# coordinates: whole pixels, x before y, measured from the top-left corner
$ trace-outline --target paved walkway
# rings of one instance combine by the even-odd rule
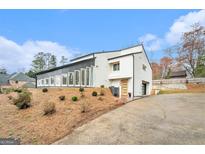
[[[119,108],[101,116],[98,118],[76,129],[73,133],[58,141],[53,144],[205,144],[205,93],[201,94],[174,94],[153,96],[134,101],[127,104]]]

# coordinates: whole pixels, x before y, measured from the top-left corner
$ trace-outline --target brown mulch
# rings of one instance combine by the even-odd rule
[[[32,93],[32,105],[30,108],[22,110],[17,109],[17,108],[8,97],[9,96],[17,97],[17,93],[4,94],[0,94],[0,138],[6,138],[10,137],[15,138],[20,138],[22,144],[50,144],[67,135],[72,132],[73,129],[80,126],[85,123],[101,115],[122,105],[122,104],[117,102],[115,97],[113,97],[109,89],[104,88],[105,96],[99,96],[103,98],[100,100],[96,97],[90,96],[93,90],[100,92],[100,88],[86,88],[84,93],[85,97],[83,98],[80,97],[80,93],[78,88],[49,88],[47,93],[43,93],[41,89],[29,89]],[[54,114],[45,116],[43,114],[43,102],[50,101],[54,102],[56,107],[56,111]],[[88,111],[84,113],[81,113],[81,104],[85,99],[88,104]],[[76,96],[80,99],[76,102],[71,101],[72,96]],[[64,94],[66,98],[64,101],[60,101],[58,97]]]

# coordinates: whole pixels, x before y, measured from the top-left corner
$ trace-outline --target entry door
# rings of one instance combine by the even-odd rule
[[[123,79],[122,81],[121,79],[121,97],[127,97],[128,95],[128,80],[127,79]]]
[[[146,95],[146,83],[142,83],[142,95]]]

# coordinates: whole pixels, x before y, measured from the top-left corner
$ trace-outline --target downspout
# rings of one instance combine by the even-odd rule
[[[135,96],[134,95],[134,80],[135,82],[134,78],[134,74],[135,76],[134,72],[135,68],[134,70],[134,54],[132,55],[133,57],[133,100]]]

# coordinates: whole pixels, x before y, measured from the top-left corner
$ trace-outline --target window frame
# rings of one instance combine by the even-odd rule
[[[63,86],[67,86],[68,84],[68,78],[67,74],[62,74],[61,77],[61,85]],[[63,81],[64,83],[64,77],[66,80],[65,79],[66,83],[64,85]]]
[[[50,84],[51,86],[55,86],[55,78],[56,77],[52,76],[50,78]],[[53,78],[53,82],[52,84],[52,80]]]
[[[45,85],[48,86],[49,86],[49,78],[45,78]],[[48,80],[48,84],[47,82]]]
[[[120,63],[118,61],[117,63],[113,63],[112,66],[112,71],[117,72],[115,71],[120,71]],[[119,67],[113,67],[117,65]],[[117,68],[117,69],[116,70],[116,68]]]
[[[86,86],[86,80],[85,82],[86,77],[85,79],[86,75],[86,71],[83,67],[81,70],[80,81],[81,79],[81,86]],[[84,80],[83,77],[83,70],[84,72]],[[83,83],[84,81],[84,85]]]
[[[75,79],[74,76],[74,72],[68,72],[68,86],[74,86]],[[73,83],[71,85],[70,82],[70,74],[72,74],[73,79]]]
[[[80,86],[81,85],[80,80],[80,70],[76,70],[74,71],[74,75],[75,83],[74,81],[75,86]],[[78,72],[79,76],[77,77],[79,77],[78,82],[80,83],[76,84],[76,72]]]
[[[91,84],[91,68],[90,67],[86,67],[85,72],[86,72],[85,75],[86,73],[85,78],[85,86],[88,86],[88,88]],[[88,80],[87,79],[87,74],[89,75],[88,78]],[[88,83],[87,85],[87,80],[88,82]],[[87,72],[88,69],[88,73]]]

